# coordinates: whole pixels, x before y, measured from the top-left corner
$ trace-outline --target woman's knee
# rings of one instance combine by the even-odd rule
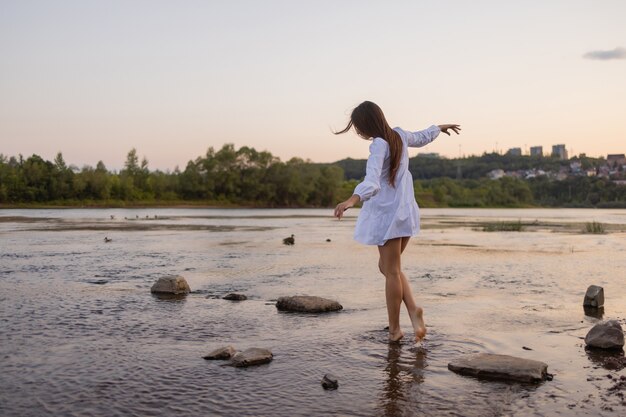
[[[384,273],[385,279],[388,282],[393,282],[393,283],[401,286],[402,285],[402,281],[401,274],[394,271],[388,271],[385,275]]]

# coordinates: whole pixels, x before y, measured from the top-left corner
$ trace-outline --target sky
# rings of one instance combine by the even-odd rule
[[[11,156],[37,154],[50,161],[60,151],[68,164],[95,166],[101,159],[109,169],[121,169],[130,148],[147,158],[151,169],[171,170],[227,143],[268,151],[284,160],[296,157],[327,163],[346,158],[367,158],[369,144],[352,133],[338,136],[331,133],[344,127],[353,108],[365,99],[379,103],[391,125],[420,131],[432,124],[461,123],[462,135],[451,137],[441,135],[434,143],[410,153],[431,152],[450,157],[541,145],[547,153],[553,144],[565,144],[570,153],[594,156],[626,152],[626,0],[427,1],[310,0],[225,0],[219,1],[101,0],[0,0],[0,154]]]

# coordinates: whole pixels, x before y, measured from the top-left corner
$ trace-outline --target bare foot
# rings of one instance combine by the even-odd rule
[[[404,333],[400,330],[397,330],[399,331],[392,333],[391,331],[389,334],[389,342],[398,342],[404,337]]]
[[[426,334],[426,330],[425,323],[423,317],[423,310],[421,307],[417,307],[415,311],[409,313],[410,319],[412,323],[415,333],[415,341],[420,342],[424,338]]]

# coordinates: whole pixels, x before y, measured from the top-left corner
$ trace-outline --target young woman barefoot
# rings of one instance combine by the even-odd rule
[[[450,136],[449,130],[459,134],[460,126],[455,124],[434,125],[425,130],[412,132],[397,128],[392,129],[387,122],[381,109],[374,103],[365,101],[353,110],[348,125],[336,134],[347,133],[353,126],[358,136],[372,141],[364,180],[356,187],[352,196],[347,200],[338,204],[334,212],[335,217],[341,219],[345,210],[360,202],[364,203],[358,218],[354,235],[356,240],[367,245],[377,245],[379,252],[379,268],[385,279],[385,291],[389,325],[389,342],[398,342],[404,335],[400,327],[400,305],[404,303],[413,327],[416,342],[422,340],[426,334],[422,308],[416,305],[409,283],[401,268],[401,255],[408,244],[410,237],[419,232],[419,209],[414,197],[413,180],[408,168],[408,147],[421,147],[433,141],[442,132]]]

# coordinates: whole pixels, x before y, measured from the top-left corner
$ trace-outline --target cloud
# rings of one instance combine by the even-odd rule
[[[626,59],[626,49],[619,47],[612,50],[602,51],[603,50],[590,51],[583,55],[583,58],[597,60],[605,60],[622,59]]]

